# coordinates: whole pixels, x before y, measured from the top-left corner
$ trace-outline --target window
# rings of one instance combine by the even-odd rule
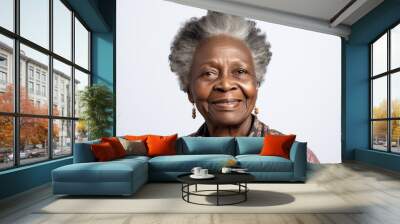
[[[7,66],[7,57],[4,55],[0,55],[0,67],[6,68]]]
[[[29,94],[33,94],[34,92],[34,85],[32,81],[29,81],[28,84],[28,92]]]
[[[388,30],[370,45],[371,59],[371,130],[371,149],[395,153],[400,153],[400,43],[400,23],[398,25]]]
[[[31,66],[29,66],[29,72],[28,70],[29,78],[29,79],[33,80],[34,78],[34,74],[33,67]]]
[[[39,96],[41,94],[40,89],[40,84],[36,84],[36,95]]]
[[[72,12],[59,0],[53,0],[53,7],[54,7],[53,11],[54,19],[53,17],[54,28],[53,32],[54,38],[54,52],[67,59],[71,61],[71,55],[72,41],[71,43],[72,35],[72,25],[71,21],[72,17]]]
[[[34,0],[36,1],[28,0],[20,0],[20,34],[24,37],[41,46],[47,49],[49,48],[49,13],[45,12],[49,12],[49,0]]]
[[[7,74],[5,72],[1,71],[0,72],[0,84],[5,85],[6,85],[7,81]]]
[[[80,91],[81,87],[89,85],[91,73],[90,68],[90,32],[85,24],[77,16],[66,1],[58,0],[0,0],[0,26],[5,29],[0,29],[0,170],[9,169],[25,165],[72,155],[74,143],[77,135],[81,139],[87,139],[87,133],[85,124],[79,120],[79,113],[73,112],[78,108],[74,107],[79,99],[75,94]],[[15,88],[15,76],[18,80],[19,86]],[[16,26],[14,31],[14,21],[19,21]],[[15,62],[14,58],[19,58],[19,62]],[[2,88],[3,82],[7,86]],[[18,69],[14,70],[19,63]]]
[[[14,56],[13,51],[14,53],[14,46],[13,39],[5,36],[0,33],[0,74],[0,113],[5,112],[12,113],[14,110],[14,85],[12,75],[13,77],[13,66],[11,65],[12,59]],[[1,15],[4,13],[0,13],[0,22],[4,15]],[[0,1],[0,9],[3,4],[3,1]],[[0,149],[2,148],[2,144],[0,141]],[[1,159],[0,161],[0,170],[1,168]],[[3,9],[0,10],[3,11]],[[1,21],[0,24],[1,26]],[[1,135],[0,138],[1,140]]]
[[[46,74],[44,73],[43,72],[41,76],[42,78],[42,82],[46,82]]]
[[[11,31],[15,30],[14,29],[13,19],[14,15],[14,0],[1,0],[0,3],[0,8],[2,9],[0,15],[0,26]]]
[[[77,64],[86,69],[90,68],[89,67],[89,33],[87,30],[80,21],[76,18],[75,19],[75,41],[76,39],[75,46],[75,60]]]
[[[42,96],[46,97],[46,86],[42,85]]]
[[[40,70],[36,69],[36,80],[39,81],[40,81]],[[39,54],[40,54],[40,53],[39,52]],[[43,55],[42,54],[42,56],[43,56]]]
[[[4,54],[0,53],[0,91],[2,91],[2,92],[6,91],[7,79],[7,67],[8,69],[7,62],[7,56]]]
[[[60,92],[60,99],[63,104],[64,102],[64,95],[71,95],[72,93],[70,89],[65,89],[66,82],[67,83],[72,83],[72,70],[71,66],[65,64],[55,59],[53,61],[54,66],[53,75],[54,79],[53,88],[54,93],[53,98],[53,104],[57,104],[59,103],[58,98]],[[62,116],[65,116],[72,117],[72,108],[68,107],[70,108],[66,108],[65,113],[62,113]],[[59,109],[55,109],[57,110],[53,110],[53,114],[58,114],[60,113]],[[72,104],[72,101],[67,103]],[[69,101],[73,99],[67,99]]]

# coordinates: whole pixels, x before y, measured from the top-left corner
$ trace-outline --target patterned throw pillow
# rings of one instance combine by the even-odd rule
[[[122,145],[125,150],[127,155],[131,155],[146,156],[147,154],[147,149],[144,142],[140,140],[128,140],[123,138],[119,138],[120,141]]]

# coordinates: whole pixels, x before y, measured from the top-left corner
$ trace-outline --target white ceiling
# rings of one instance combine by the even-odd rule
[[[174,2],[191,6],[233,14],[252,18],[268,22],[300,28],[335,35],[347,38],[350,34],[351,30],[351,26],[363,16],[384,1],[382,0],[167,0]]]
[[[240,0],[227,0],[227,1],[245,4],[263,8],[275,9],[276,10],[295,14],[305,16],[326,20],[330,20],[333,16],[349,3],[352,0],[246,0],[248,1]]]

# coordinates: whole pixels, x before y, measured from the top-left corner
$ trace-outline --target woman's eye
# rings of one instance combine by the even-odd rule
[[[217,75],[214,71],[206,71],[201,74],[206,77],[211,78]]]
[[[239,69],[235,72],[240,75],[245,74],[249,73],[248,72],[248,71],[242,68]]]

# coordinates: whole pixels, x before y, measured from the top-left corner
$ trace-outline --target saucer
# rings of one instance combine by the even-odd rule
[[[192,174],[191,176],[190,174],[190,178],[197,179],[210,179],[215,177],[215,176],[211,174],[203,175],[196,175]]]

